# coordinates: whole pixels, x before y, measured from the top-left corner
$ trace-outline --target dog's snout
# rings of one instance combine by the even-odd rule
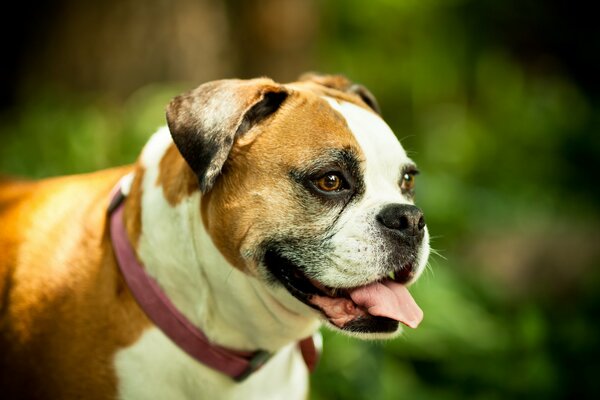
[[[384,207],[377,216],[377,221],[385,227],[392,230],[397,231],[403,235],[413,237],[422,237],[424,233],[425,221],[422,211],[417,207],[413,205],[403,204],[391,204]]]

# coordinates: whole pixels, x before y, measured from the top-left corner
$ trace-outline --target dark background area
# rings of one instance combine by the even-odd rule
[[[429,270],[412,289],[426,316],[422,326],[391,342],[362,342],[325,331],[325,355],[312,383],[312,399],[573,399],[600,398],[600,225],[600,192],[597,175],[600,170],[600,31],[592,3],[559,1],[447,0],[247,0],[108,0],[102,1],[48,0],[10,4],[0,15],[0,173],[34,178],[89,171],[134,161],[145,141],[164,121],[164,107],[172,96],[213,78],[268,76],[288,82],[307,70],[344,74],[368,87],[379,100],[385,118],[422,171],[417,183],[417,203],[424,209],[437,254],[432,257]]]

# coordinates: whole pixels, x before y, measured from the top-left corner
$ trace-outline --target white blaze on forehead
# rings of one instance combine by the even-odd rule
[[[400,143],[388,125],[376,114],[354,104],[325,97],[329,104],[345,118],[350,129],[362,150],[365,157],[365,174],[364,178],[368,197],[374,196],[380,199],[384,197],[397,202],[403,202],[399,186],[401,175],[402,166],[411,163]]]

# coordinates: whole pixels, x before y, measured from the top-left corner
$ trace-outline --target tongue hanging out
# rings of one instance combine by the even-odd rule
[[[389,318],[400,322],[412,328],[416,328],[423,319],[423,313],[412,297],[405,285],[389,280],[375,283],[351,289],[347,292],[350,298],[344,297],[334,297],[315,295],[309,301],[320,308],[336,326],[341,327],[361,316],[369,315]]]
[[[416,303],[406,287],[404,285],[391,281],[387,280],[383,282],[376,282],[369,285],[350,290],[350,296],[353,302],[360,307],[364,307],[370,315],[386,317],[396,320],[412,328],[416,328],[423,319],[423,312]]]

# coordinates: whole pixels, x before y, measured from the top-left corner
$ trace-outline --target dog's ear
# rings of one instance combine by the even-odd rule
[[[288,93],[284,87],[266,78],[251,80],[223,80],[206,83],[191,91],[174,98],[167,107],[166,116],[169,129],[175,144],[183,157],[198,177],[201,191],[205,193],[210,190],[221,171],[227,159],[236,138],[242,135],[253,126],[274,113],[287,98]]]
[[[306,73],[299,77],[299,81],[310,81],[329,88],[358,95],[362,100],[366,104],[374,111],[381,116],[381,110],[375,97],[367,88],[359,84],[354,84],[345,77],[341,75],[322,75],[314,73]]]
[[[368,89],[362,85],[358,84],[352,84],[347,91],[358,95],[363,101],[365,103],[374,111],[381,116],[381,110],[379,105],[376,99],[372,93]]]

